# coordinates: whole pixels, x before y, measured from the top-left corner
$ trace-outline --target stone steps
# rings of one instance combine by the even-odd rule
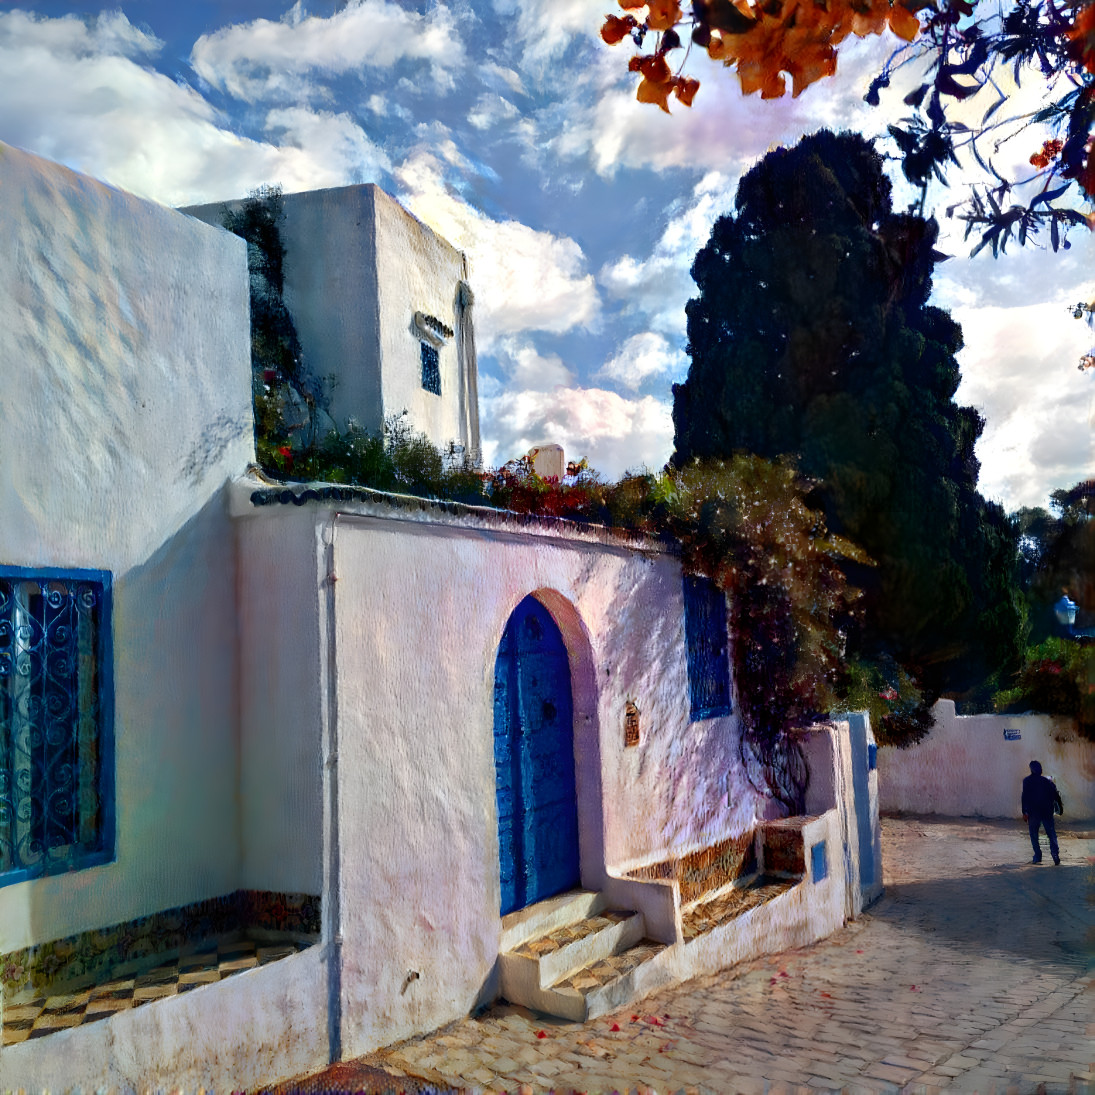
[[[760,875],[744,886],[730,888],[713,895],[708,895],[682,910],[683,937],[686,944],[700,936],[768,902],[784,893],[801,881],[801,875]]]
[[[519,928],[508,916],[503,925],[503,939],[511,944],[499,954],[501,993],[508,1001],[559,1017],[581,1022],[625,1004],[664,982],[649,965],[667,946],[644,939],[645,925],[642,913],[605,908],[601,895],[578,891],[524,911]],[[519,942],[512,941],[517,934],[523,935]]]

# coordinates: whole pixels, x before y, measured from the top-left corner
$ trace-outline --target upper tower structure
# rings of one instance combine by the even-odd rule
[[[465,256],[377,186],[370,184],[282,195],[280,231],[284,251],[284,300],[297,330],[307,371],[317,378],[331,379],[329,413],[341,430],[351,418],[373,433],[381,431],[386,416],[407,411],[413,426],[441,448],[455,442],[474,455],[480,451],[476,357],[472,316],[473,299]],[[211,224],[222,224],[226,211],[241,207],[242,199],[184,209],[186,213]]]

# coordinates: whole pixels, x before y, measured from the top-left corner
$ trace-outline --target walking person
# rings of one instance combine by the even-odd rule
[[[1032,862],[1036,864],[1041,862],[1042,856],[1039,833],[1040,828],[1044,828],[1049,841],[1050,852],[1055,865],[1060,865],[1060,859],[1054,819],[1055,811],[1063,814],[1063,803],[1055,783],[1042,775],[1042,765],[1037,761],[1030,761],[1031,775],[1023,779],[1021,805],[1024,821],[1028,822],[1029,832],[1034,854]]]

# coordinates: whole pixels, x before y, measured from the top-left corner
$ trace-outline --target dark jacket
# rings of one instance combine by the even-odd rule
[[[1063,804],[1056,786],[1053,781],[1042,775],[1031,775],[1024,778],[1022,782],[1022,813],[1032,815],[1052,817],[1055,803],[1063,815]]]

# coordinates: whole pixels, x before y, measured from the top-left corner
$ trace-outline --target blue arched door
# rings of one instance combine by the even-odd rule
[[[557,625],[542,604],[530,595],[516,607],[507,625],[496,658],[494,702],[494,743],[498,813],[502,915],[576,886],[579,880],[578,830],[573,749],[571,685],[567,652]]]

